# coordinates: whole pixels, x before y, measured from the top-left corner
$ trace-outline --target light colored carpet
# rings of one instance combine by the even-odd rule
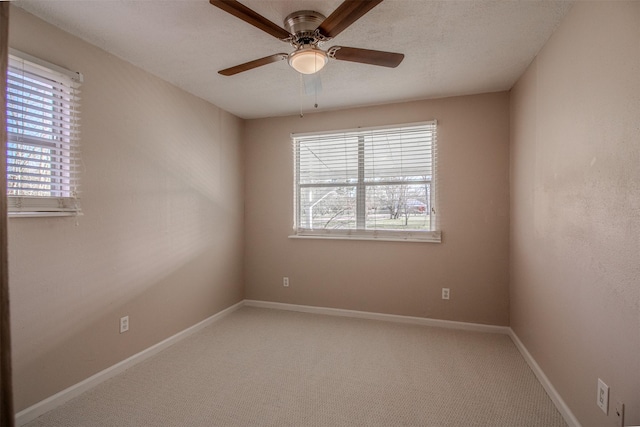
[[[225,318],[33,421],[27,426],[137,426],[509,426],[567,426],[508,336],[350,318],[244,307]]]

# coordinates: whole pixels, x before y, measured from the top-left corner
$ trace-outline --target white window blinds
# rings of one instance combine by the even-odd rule
[[[295,229],[298,236],[330,236],[402,239],[417,240],[439,240],[439,234],[436,230],[435,205],[436,121],[386,128],[374,128],[318,134],[292,134],[295,163]]]
[[[8,209],[10,214],[71,214],[79,212],[78,196],[79,178],[79,98],[81,75],[67,71],[12,50],[7,75],[7,183]]]

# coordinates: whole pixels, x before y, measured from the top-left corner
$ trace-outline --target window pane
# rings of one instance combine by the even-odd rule
[[[380,131],[373,131],[364,135],[365,146],[364,165],[365,180],[368,182],[386,180],[399,180],[432,178],[432,153],[433,131],[421,128],[403,128]]]
[[[326,136],[318,139],[301,139],[299,145],[299,171],[301,184],[322,183],[348,183],[356,181],[358,176],[358,137]]]
[[[356,186],[343,186],[341,187],[301,187],[299,191],[299,203],[300,209],[299,213],[300,217],[299,226],[303,228],[311,230],[342,229],[356,229]]]
[[[381,185],[367,185],[366,190],[366,201],[367,207],[366,228],[376,230],[431,230],[429,202],[430,198],[430,183],[425,184]]]
[[[8,142],[7,145],[7,194],[10,196],[34,196],[47,197],[52,195],[51,150],[46,148],[35,147]]]

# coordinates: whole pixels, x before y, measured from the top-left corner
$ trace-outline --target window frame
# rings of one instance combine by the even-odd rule
[[[7,112],[7,144],[4,148],[8,159],[5,171],[7,178],[7,200],[9,217],[67,216],[81,215],[79,200],[80,161],[79,148],[79,95],[83,77],[81,73],[74,72],[14,49],[10,48],[7,79],[4,83],[7,87],[7,103],[4,107]],[[30,187],[28,176],[34,177],[33,184],[40,182],[49,184],[49,188]],[[46,195],[24,194],[29,191],[50,193]],[[49,176],[50,169],[51,181],[38,181]],[[9,81],[14,89],[9,90]]]
[[[316,239],[365,240],[419,242],[429,242],[440,243],[442,234],[438,227],[437,190],[437,120],[391,125],[332,131],[301,133],[291,133],[293,153],[294,176],[293,227],[293,233],[289,238]],[[430,131],[431,145],[426,150],[431,154],[431,175],[429,179],[406,181],[413,185],[429,184],[428,202],[430,221],[430,230],[372,229],[366,229],[366,194],[368,188],[390,185],[400,185],[397,180],[367,182],[365,177],[364,144],[364,138],[367,133],[389,130],[390,133],[405,128],[432,127]],[[358,137],[357,172],[357,182],[340,182],[309,184],[300,182],[300,139],[312,137],[320,138],[327,135],[346,135]],[[345,229],[314,229],[301,226],[303,211],[301,204],[301,189],[309,187],[356,187],[356,224],[355,228]]]

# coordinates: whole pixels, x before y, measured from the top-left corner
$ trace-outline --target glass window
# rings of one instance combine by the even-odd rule
[[[360,129],[352,131],[293,135],[295,183],[295,213],[294,226],[296,235],[339,238],[376,238],[410,240],[440,241],[440,233],[437,229],[435,205],[436,121],[403,125],[393,127]]]

